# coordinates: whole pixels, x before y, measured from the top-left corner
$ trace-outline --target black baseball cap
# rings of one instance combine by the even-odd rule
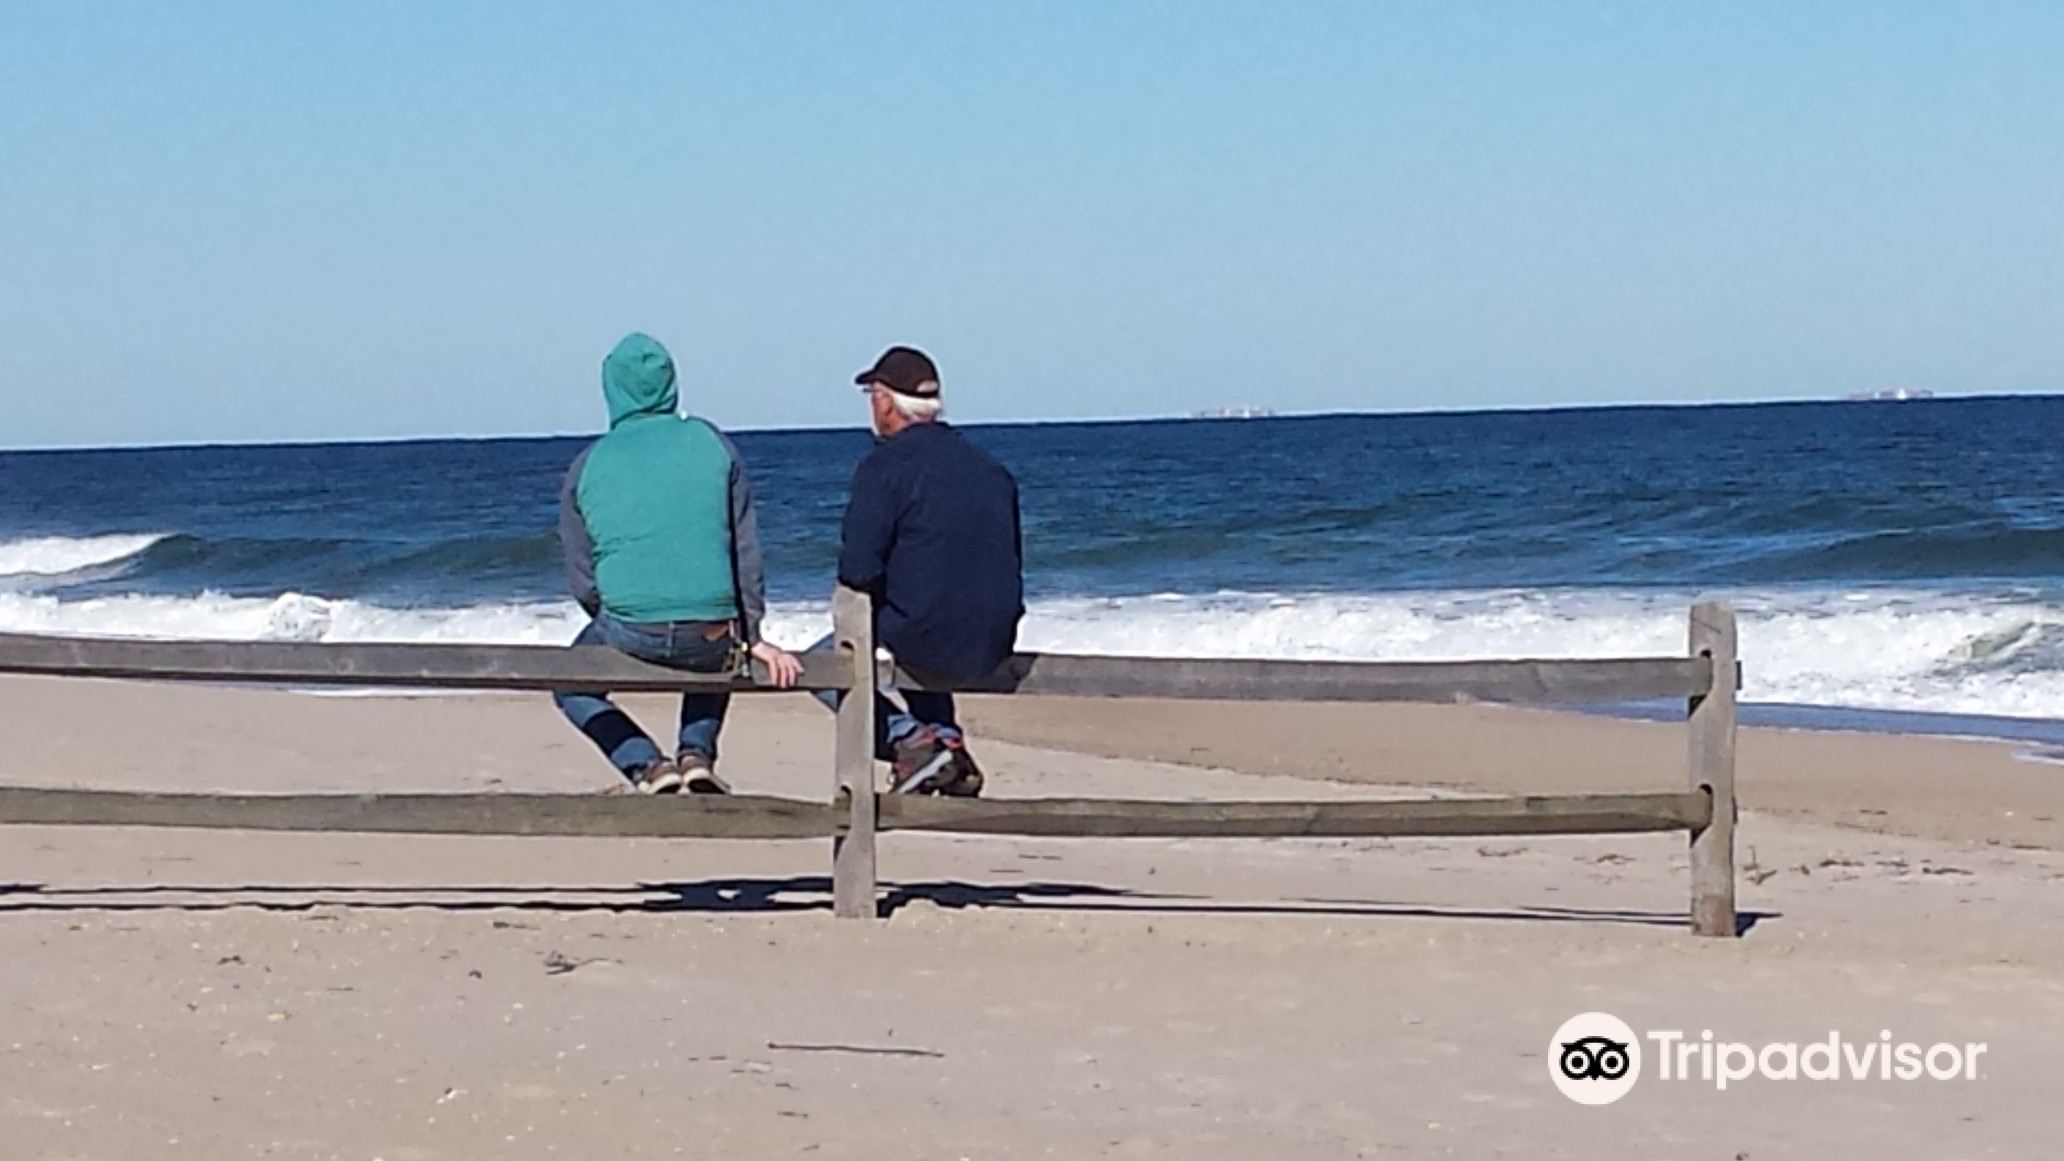
[[[899,394],[921,398],[932,398],[939,394],[939,373],[933,361],[921,351],[907,346],[894,346],[885,351],[872,367],[856,376],[855,384],[868,387],[878,385]]]

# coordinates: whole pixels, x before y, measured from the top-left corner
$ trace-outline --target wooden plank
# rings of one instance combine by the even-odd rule
[[[842,918],[876,918],[877,912],[875,721],[875,651],[871,600],[864,594],[841,586],[834,595],[833,611],[836,651],[846,668],[844,676],[850,686],[839,707],[836,726],[835,793],[843,812],[839,832],[834,836],[833,867],[834,914]]]
[[[853,814],[849,796],[834,805],[765,797],[514,794],[361,794],[249,795],[0,787],[0,825],[81,825],[399,834],[748,839],[806,839],[845,834],[842,850],[853,850],[852,827],[869,819]],[[1707,827],[1711,798],[1701,792],[1401,801],[1204,802],[1074,799],[971,800],[887,795],[874,796],[880,829],[1055,837],[1339,837],[1476,836],[1640,832]]]
[[[1734,846],[1737,815],[1735,788],[1737,713],[1735,685],[1723,682],[1689,701],[1689,775],[1693,789],[1710,797],[1710,823],[1693,830],[1689,839],[1692,886],[1691,914],[1694,933],[1705,936],[1734,937],[1738,935]],[[1690,652],[1710,659],[1718,672],[1734,672],[1737,668],[1737,627],[1733,610],[1725,604],[1706,603],[1695,606],[1690,619]]]
[[[765,687],[726,675],[697,674],[645,663],[603,646],[564,647],[455,644],[330,644],[275,642],[170,641],[0,634],[0,673],[122,679],[330,687],[647,692],[718,689],[748,692]],[[846,663],[829,650],[805,655],[802,689],[843,689],[848,681]]]
[[[1024,654],[987,679],[939,682],[911,672],[898,677],[907,688],[1046,695],[1272,701],[1577,703],[1695,697],[1711,687],[1713,668],[1704,658],[1447,662],[1310,662],[1224,659],[1172,659]],[[0,635],[0,672],[84,677],[227,683],[391,688],[661,691],[719,688],[745,692],[766,688],[722,675],[699,675],[643,663],[606,648],[448,644],[330,644],[263,642],[163,641]],[[849,689],[851,667],[832,650],[806,655],[802,689]]]
[[[1291,701],[1564,704],[1684,698],[1706,691],[1713,683],[1713,666],[1703,658],[1438,662],[1326,662],[1225,659],[1176,659],[1024,654],[987,679],[944,682],[920,673],[898,671],[897,684],[906,688],[1033,695],[1259,701]]]
[[[276,795],[151,793],[97,790],[0,787],[0,824],[116,826],[454,835],[748,839],[812,839],[834,834],[835,819],[829,805],[768,797],[646,796],[581,794],[344,794]]]
[[[1668,793],[1395,801],[1259,802],[1189,802],[1082,799],[957,799],[884,794],[879,801],[880,829],[1059,837],[1333,837],[1496,836],[1655,832],[1706,826],[1711,801],[1702,791]]]

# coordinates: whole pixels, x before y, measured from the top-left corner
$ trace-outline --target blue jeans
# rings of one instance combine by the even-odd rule
[[[889,685],[877,693],[875,708],[876,757],[881,760],[892,760],[894,746],[926,726],[934,728],[942,738],[960,740],[963,735],[957,723],[953,694],[916,690],[900,691]],[[812,695],[835,712],[844,698],[844,691],[824,690]],[[811,646],[812,651],[829,648],[835,644],[836,635],[831,633]],[[903,700],[905,706],[901,709],[886,697],[885,693],[897,693]]]
[[[640,660],[692,672],[717,674],[728,670],[739,642],[730,630],[711,638],[709,632],[722,626],[698,622],[636,624],[620,621],[606,613],[599,614],[576,639],[574,645],[605,644]],[[664,757],[656,743],[603,692],[555,693],[554,700],[568,720],[585,734],[619,771],[632,780],[641,770]],[[693,753],[715,763],[719,738],[731,694],[692,692],[682,696],[677,740],[679,753]]]

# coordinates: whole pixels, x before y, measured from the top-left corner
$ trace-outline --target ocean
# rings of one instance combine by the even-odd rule
[[[1680,652],[1688,604],[1717,596],[1740,608],[1747,700],[1799,723],[1887,722],[1934,730],[2059,738],[2064,705],[2064,397],[2003,398],[971,427],[964,430],[1014,470],[1023,486],[1031,612],[1023,636],[1027,648],[1153,655],[1371,659],[1607,656]],[[0,452],[0,631],[278,640],[566,642],[581,619],[565,596],[554,532],[559,479],[582,439]],[[845,484],[869,437],[855,431],[746,432],[737,437],[759,492],[777,640],[802,645],[824,628]]]

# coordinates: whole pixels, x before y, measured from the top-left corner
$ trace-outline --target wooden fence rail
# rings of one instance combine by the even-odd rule
[[[23,825],[74,825],[444,835],[769,839],[821,839],[836,834],[838,826],[832,804],[753,796],[654,799],[635,795],[555,794],[215,794],[0,787],[0,823]]]
[[[877,664],[874,680],[904,688],[1024,695],[1258,701],[1580,703],[1696,697],[1712,688],[1714,668],[1706,658],[1363,663],[1020,654],[990,677],[945,683]],[[609,690],[619,692],[668,692],[702,689],[766,693],[762,673],[752,678],[688,673],[640,661],[604,646],[564,647],[449,644],[342,644],[71,638],[0,634],[0,672],[125,680],[438,690]],[[801,689],[843,691],[853,686],[850,662],[834,649],[805,653]]]
[[[1739,681],[1734,613],[1722,604],[1694,608],[1687,656],[1674,658],[1365,663],[1020,655],[988,679],[940,684],[876,661],[868,600],[843,589],[834,600],[835,646],[807,656],[803,688],[843,691],[831,798],[820,803],[761,797],[655,799],[585,795],[210,795],[0,787],[0,823],[402,833],[834,840],[834,909],[842,917],[874,916],[877,907],[876,834],[894,830],[1079,837],[1197,837],[1483,836],[1687,831],[1690,837],[1692,929],[1702,935],[1736,935],[1734,849],[1735,690]],[[1285,701],[1571,703],[1685,698],[1689,711],[1689,787],[1646,794],[1328,802],[1131,802],[1087,799],[955,800],[877,794],[871,704],[875,690],[890,681],[903,687],[1021,695]],[[677,691],[717,686],[748,693],[767,690],[757,679],[692,674],[647,664],[601,647],[206,642],[0,636],[0,673],[137,680],[408,689]]]
[[[0,823],[402,834],[735,839],[818,839],[851,834],[850,804],[843,796],[828,804],[759,796],[641,798],[584,794],[213,794],[0,787]],[[1620,833],[1656,832],[1706,827],[1713,800],[1701,791],[1638,794],[1385,801],[1290,801],[1200,802],[1066,798],[986,800],[876,795],[875,830],[1079,837],[1408,837]]]

